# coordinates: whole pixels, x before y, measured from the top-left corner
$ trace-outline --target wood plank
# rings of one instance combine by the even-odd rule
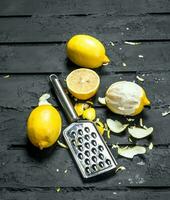
[[[8,109],[1,109],[0,122],[1,125],[0,130],[0,146],[4,144],[4,147],[14,148],[20,146],[26,146],[28,141],[27,142],[26,129],[26,125],[27,119],[32,109],[30,109],[19,111]],[[145,139],[141,140],[134,141],[135,144],[148,146],[152,141],[155,146],[166,146],[170,144],[169,124],[170,116],[162,117],[161,114],[166,109],[159,108],[161,109],[153,109],[149,110],[145,109],[145,110],[141,115],[134,117],[135,121],[130,123],[132,125],[136,124],[139,125],[139,119],[142,118],[144,124],[148,127],[153,127],[154,129],[152,136]],[[109,139],[107,138],[107,134],[104,134],[104,137],[110,147],[114,144],[118,143],[122,145],[132,144],[128,139],[129,135],[127,130],[121,134],[117,134],[111,133],[111,138]],[[97,117],[99,117],[104,123],[108,117],[113,119],[121,121],[123,123],[129,123],[124,116],[120,116],[108,111],[105,107],[96,109],[97,113]],[[62,111],[60,111],[62,117],[63,125],[63,129],[67,127],[69,123],[66,118]],[[59,140],[63,141],[62,135]]]
[[[4,151],[0,152],[1,161],[0,170],[1,170],[0,177],[0,187],[15,187],[19,188],[26,187],[68,187],[85,188],[89,187],[93,189],[103,189],[111,190],[115,187],[170,187],[169,171],[170,169],[170,156],[169,158],[170,149],[159,149],[155,148],[148,153],[140,157],[139,156],[135,157],[132,161],[124,158],[117,158],[118,163],[126,167],[126,170],[118,173],[116,175],[112,174],[108,177],[105,176],[90,182],[86,182],[82,180],[72,159],[70,155],[67,150],[59,148],[47,152],[35,152],[33,148],[31,147],[26,150],[16,150]],[[67,168],[68,172],[64,173]],[[59,172],[55,171],[59,168]]]
[[[0,191],[0,195],[1,199],[5,200],[9,200],[14,199],[21,200],[25,199],[26,196],[28,200],[36,199],[35,198],[43,200],[50,199],[55,199],[59,200],[68,199],[73,200],[77,199],[90,200],[94,200],[111,199],[118,200],[122,199],[122,200],[126,199],[127,200],[136,199],[141,200],[145,199],[156,200],[160,200],[160,199],[164,200],[169,198],[170,192],[165,190],[146,190],[135,191],[131,190],[125,191],[118,191],[113,189],[112,191],[104,190],[97,190],[95,191],[91,189],[80,188],[80,192],[77,188],[75,191],[73,187],[73,191],[69,191],[69,187],[68,189],[61,188],[61,190],[58,194],[55,190],[55,188],[51,189],[41,189],[43,188],[38,189],[26,188],[18,190],[14,188],[5,189],[5,188]],[[139,194],[140,191],[140,196]]]
[[[121,1],[117,0],[103,0],[105,1],[99,0],[97,1],[93,0],[88,0],[85,2],[81,1],[73,0],[71,2],[68,0],[63,1],[61,0],[56,1],[52,0],[42,0],[44,1],[39,0],[33,1],[35,0],[26,1],[28,0],[18,0],[14,2],[15,1],[9,0],[1,0],[0,5],[0,10],[1,16],[27,15],[38,14],[56,14],[65,15],[72,14],[70,15],[77,14],[94,14],[98,13],[103,14],[107,13],[122,14],[126,15],[130,14],[134,14],[157,13],[165,13],[170,12],[169,0],[162,0],[138,1],[137,4],[135,0],[128,0],[130,1],[124,0]]]
[[[67,44],[50,44],[46,45],[15,45],[17,46],[1,45],[0,48],[0,73],[40,73],[46,72],[50,73],[57,72],[68,72],[73,69],[75,69],[75,65],[67,60],[65,50]],[[161,70],[168,71],[170,70],[169,66],[170,60],[169,56],[170,54],[170,47],[169,42],[144,42],[139,45],[134,46],[123,43],[115,43],[114,48],[109,42],[105,42],[106,51],[111,61],[111,63],[107,66],[101,69],[103,73],[126,71],[136,72],[146,71],[157,71]],[[145,58],[139,58],[138,55],[143,55]],[[124,62],[128,66],[122,66]],[[149,53],[152,52],[152,54]]]
[[[30,18],[0,18],[0,43],[27,42],[58,42],[56,41],[64,42],[68,40],[72,35],[80,33],[86,33],[94,36],[98,38],[103,41],[107,41],[134,40],[170,40],[170,34],[169,30],[170,24],[170,15],[162,15],[154,16],[156,15],[140,16],[130,16],[126,17],[122,16],[98,16],[100,15],[81,17],[71,16],[67,16],[59,17],[54,15],[50,16],[37,16],[37,15]],[[129,28],[129,30],[126,29]]]
[[[56,106],[58,105],[55,96],[52,92],[49,84],[48,78],[49,74],[43,75],[12,75],[8,78],[4,78],[1,74],[0,81],[0,94],[3,94],[0,99],[0,106],[3,107],[20,109],[33,107],[37,105],[40,96],[45,93],[50,93],[52,97],[50,100],[51,103]],[[145,89],[148,96],[152,103],[152,106],[156,107],[169,105],[170,99],[169,91],[170,83],[170,72],[154,73],[145,73],[143,77],[146,80],[142,83],[136,80],[136,74],[129,74],[131,73],[123,74],[117,74],[106,72],[105,75],[101,75],[101,82],[99,90],[96,96],[93,100],[96,106],[102,106],[97,102],[98,97],[103,97],[108,87],[113,83],[122,80],[132,81],[134,80]],[[68,74],[60,74],[60,78],[63,84],[65,84],[64,80]],[[101,74],[105,73],[102,69],[101,71],[97,71]],[[138,75],[142,78],[143,73]]]

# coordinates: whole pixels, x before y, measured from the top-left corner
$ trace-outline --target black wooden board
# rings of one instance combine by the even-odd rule
[[[0,196],[1,199],[5,200],[9,200],[14,199],[21,200],[26,198],[27,200],[38,199],[44,200],[48,199],[52,200],[53,199],[61,200],[65,199],[76,200],[74,199],[93,200],[101,200],[105,199],[108,200],[112,199],[119,200],[129,200],[136,199],[141,200],[145,199],[154,200],[165,200],[169,198],[170,192],[167,190],[139,190],[141,191],[136,190],[136,191],[132,190],[128,191],[127,190],[121,191],[117,190],[119,191],[113,189],[112,191],[106,190],[94,190],[93,188],[87,189],[84,188],[82,189],[63,188],[62,187],[60,192],[56,192],[56,188],[15,188],[7,188],[2,189]],[[139,194],[140,191],[140,196]]]
[[[22,16],[36,14],[49,14],[66,15],[70,14],[71,15],[84,15],[100,13],[101,14],[110,13],[127,15],[130,14],[135,14],[158,13],[165,13],[170,12],[170,6],[168,0],[160,0],[140,1],[132,0],[126,1],[128,0],[121,0],[123,1],[115,0],[97,0],[99,1],[91,0],[86,0],[86,2],[83,1],[73,0],[72,1],[66,0],[65,1],[61,0],[56,1],[54,0],[35,0],[37,1],[31,0],[30,1],[24,0],[15,0],[17,1],[9,0],[1,0],[0,5],[0,16]]]
[[[170,40],[170,34],[169,30],[170,24],[170,15],[158,15],[130,16],[103,16],[99,15],[82,17],[72,16],[65,16],[59,17],[55,15],[46,16],[34,15],[36,16],[19,18],[18,17],[8,18],[0,18],[0,43],[13,43],[34,42],[38,43],[43,42],[64,42],[68,40],[72,35],[81,33],[93,35],[102,41],[109,42],[109,41],[132,40]]]
[[[69,72],[77,67],[77,66],[68,61],[66,54],[66,44],[59,44],[48,44],[30,45],[32,44],[24,45],[25,44],[18,45],[0,45],[0,71],[3,73],[41,73],[46,72],[50,73],[57,72]],[[105,42],[106,50],[107,54],[112,62],[107,66],[99,69],[102,73],[119,72],[129,72],[127,71],[136,72],[141,72],[166,71],[170,70],[169,62],[170,62],[169,54],[170,56],[170,47],[169,42],[148,42],[144,41],[139,44],[134,46],[123,42],[115,43],[115,46],[112,46],[109,41]],[[122,66],[124,62],[128,66]],[[140,58],[139,55],[143,55],[143,58]],[[152,54],[149,53],[152,52]]]
[[[20,145],[25,146],[27,145],[26,127],[26,123],[29,115],[32,109],[28,109],[23,111],[18,111],[11,109],[1,109],[0,123],[2,124],[0,128],[0,145],[4,145],[4,147],[9,148],[18,148]],[[133,141],[137,144],[148,146],[152,141],[155,146],[163,146],[167,147],[170,143],[169,124],[170,120],[170,116],[162,117],[161,113],[167,109],[163,108],[158,109],[153,109],[149,110],[145,109],[145,111],[139,116],[135,117],[135,121],[130,123],[132,125],[134,124],[139,125],[139,119],[142,118],[145,125],[149,127],[152,126],[154,129],[152,136],[142,140]],[[108,139],[106,134],[104,134],[104,137],[110,147],[114,144],[118,143],[122,145],[132,144],[128,139],[129,135],[127,130],[122,135],[118,134],[111,133],[111,137],[112,138]],[[104,123],[108,117],[112,119],[121,121],[123,123],[129,123],[126,118],[109,112],[107,108],[96,108],[97,113],[97,117],[101,119]],[[60,112],[62,116],[63,124],[63,129],[67,127],[68,123],[65,116],[61,110]],[[62,142],[62,135],[61,140]]]
[[[170,14],[170,0],[97,0],[80,1],[76,0],[0,0],[0,7],[0,200],[21,200],[26,199],[30,200],[61,199],[93,199],[124,200],[139,199],[160,200],[169,199],[170,191],[170,156],[170,137],[169,130],[170,114],[162,118],[162,112],[169,109],[170,103],[170,57]],[[92,99],[98,116],[103,122],[108,118],[117,119],[123,122],[127,122],[125,117],[114,114],[98,103],[97,98],[103,96],[111,83],[121,80],[135,81],[144,88],[151,102],[151,107],[147,107],[141,114],[135,117],[135,121],[130,123],[138,125],[140,117],[144,120],[144,124],[149,127],[153,126],[154,130],[152,136],[142,140],[133,140],[133,144],[128,139],[128,134],[127,130],[121,136],[111,133],[111,138],[104,137],[119,164],[125,166],[127,170],[89,181],[82,179],[68,150],[60,147],[56,144],[47,150],[40,151],[30,144],[26,135],[26,121],[32,109],[36,107],[40,96],[45,93],[50,93],[51,97],[49,101],[60,111],[63,121],[63,128],[69,125],[48,83],[48,76],[52,73],[56,73],[65,84],[65,79],[69,72],[78,67],[68,60],[65,53],[66,43],[71,36],[80,33],[93,35],[103,42],[106,48],[107,54],[111,60],[110,65],[94,70],[101,76],[101,85],[96,97]],[[111,147],[117,143],[122,146],[137,144],[147,147],[147,154],[136,156],[131,160],[118,156],[116,150]],[[151,141],[155,147],[149,151],[148,146]],[[137,76],[144,78],[144,82],[137,81]],[[136,45],[129,44],[126,42],[140,42]],[[61,134],[60,141],[64,141]]]
[[[21,150],[8,150],[0,152],[1,161],[0,170],[1,170],[0,177],[0,187],[15,187],[19,188],[26,187],[63,187],[80,188],[89,187],[95,189],[104,189],[113,190],[114,187],[157,187],[170,187],[169,171],[170,169],[170,156],[169,158],[170,149],[166,148],[154,148],[153,150],[142,156],[138,156],[131,160],[119,157],[116,156],[116,152],[112,148],[112,151],[116,158],[118,163],[126,167],[126,170],[120,172],[115,174],[112,172],[109,177],[105,176],[98,179],[96,178],[90,181],[86,181],[82,179],[67,149],[59,148],[50,149],[45,152],[37,152],[32,146],[25,149]],[[64,171],[67,170],[67,173]]]
[[[3,75],[1,75],[0,80],[0,85],[3,87],[0,87],[0,93],[3,94],[0,99],[0,106],[3,107],[20,109],[24,108],[28,108],[37,106],[39,97],[45,93],[50,93],[52,97],[50,100],[51,103],[56,106],[57,102],[55,96],[52,92],[51,87],[49,83],[49,74],[43,74],[41,75],[11,75],[7,78]],[[113,83],[117,81],[124,81],[122,80],[130,81],[134,80],[145,89],[149,99],[151,100],[151,106],[154,107],[159,107],[159,106],[163,107],[169,105],[170,99],[169,93],[170,81],[170,72],[163,72],[161,73],[144,73],[138,74],[134,73],[134,74],[130,73],[124,74],[106,73],[105,75],[101,75],[101,81],[99,90],[94,100],[95,106],[102,106],[98,102],[98,97],[103,97],[108,87]],[[65,79],[68,74],[59,74],[59,77],[65,87]],[[137,80],[136,75],[138,75],[146,80],[142,82]]]

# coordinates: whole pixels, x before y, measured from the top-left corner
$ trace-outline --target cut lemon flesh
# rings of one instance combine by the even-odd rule
[[[96,72],[93,72],[95,71],[88,69],[83,68],[72,71],[67,77],[66,80],[67,87],[69,91],[73,96],[77,98],[77,99],[86,100],[90,98],[95,95],[99,87],[100,83],[100,79]]]

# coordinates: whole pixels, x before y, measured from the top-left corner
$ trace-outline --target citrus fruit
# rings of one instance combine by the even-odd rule
[[[85,119],[92,121],[96,118],[96,112],[94,108],[88,108],[83,112],[82,116],[84,120]]]
[[[27,134],[29,139],[33,145],[41,149],[49,147],[53,145],[57,140],[59,136],[61,131],[61,127],[62,123],[61,118],[59,113],[53,106],[49,105],[41,105],[37,107],[30,113],[27,123]]]
[[[90,98],[95,95],[99,87],[100,81],[100,79],[96,72],[95,72],[92,70],[84,68],[83,68],[72,71],[67,77],[66,80],[67,87],[69,91],[72,95],[78,99],[85,100]]]
[[[72,37],[67,43],[66,49],[68,58],[74,63],[80,66],[90,68],[95,68],[99,67],[104,64],[106,64],[110,62],[109,58],[105,55],[105,48],[101,42],[97,39],[89,35],[76,35]]]
[[[150,105],[150,101],[149,101],[143,88],[136,84],[137,83],[126,81],[120,81],[111,85],[108,89],[106,93],[105,99],[107,107],[113,112],[118,114],[125,115],[133,116],[139,114],[144,108],[144,106],[149,105]]]

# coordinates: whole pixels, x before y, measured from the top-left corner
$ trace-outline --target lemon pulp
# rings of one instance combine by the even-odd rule
[[[78,99],[85,100],[90,98],[95,95],[99,87],[100,81],[100,79],[96,72],[93,72],[95,71],[88,69],[82,68],[73,71],[67,76],[66,81],[67,87],[69,91],[72,95]]]

